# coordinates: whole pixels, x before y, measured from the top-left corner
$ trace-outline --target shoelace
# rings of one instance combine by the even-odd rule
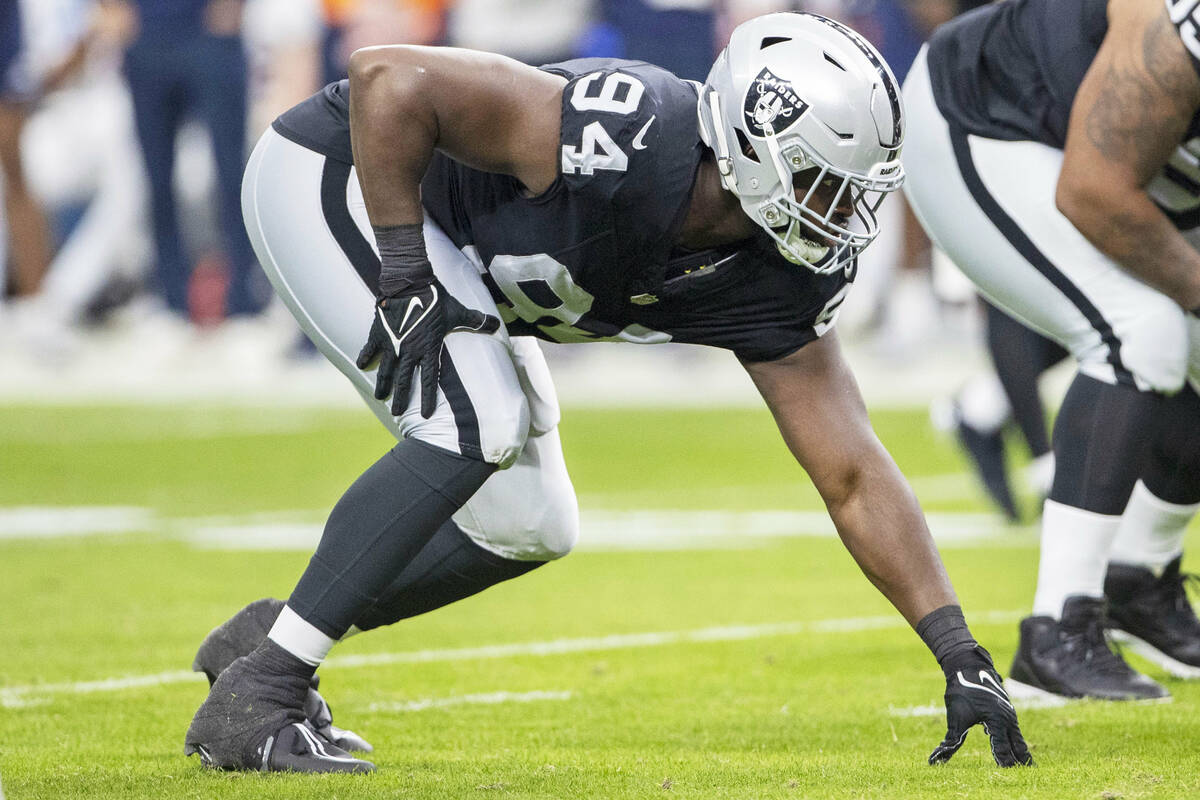
[[[1169,577],[1164,576],[1162,583],[1162,591],[1173,606],[1176,612],[1185,615],[1188,621],[1200,627],[1200,622],[1189,600],[1189,587],[1191,592],[1200,595],[1200,574],[1179,572]]]
[[[1090,669],[1097,673],[1113,676],[1125,676],[1133,671],[1123,659],[1109,647],[1103,631],[1103,614],[1098,614],[1089,620],[1083,631],[1073,632],[1062,631],[1062,635],[1066,649],[1074,651],[1082,651],[1084,663],[1088,664]]]

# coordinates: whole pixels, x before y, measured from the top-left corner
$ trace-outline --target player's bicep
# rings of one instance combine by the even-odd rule
[[[1144,187],[1165,163],[1182,138],[1193,115],[1200,106],[1200,79],[1162,2],[1147,3],[1141,0],[1113,0],[1109,8],[1109,30],[1076,95],[1069,125],[1060,180],[1060,197],[1064,194],[1112,195]]]
[[[871,427],[863,401],[852,373],[842,357],[836,336],[832,332],[785,357],[774,361],[743,364],[771,410],[787,445],[828,503],[837,503],[855,490],[857,475],[875,459],[886,456]]]
[[[514,175],[534,192],[547,188],[556,176],[563,79],[500,55],[455,48],[408,46],[366,48],[353,54],[351,74],[352,134],[390,140],[393,146],[403,147],[406,135],[432,140],[431,145],[458,161],[481,170]],[[378,92],[379,101],[392,105],[392,126],[376,126],[375,130],[354,132],[355,90]]]

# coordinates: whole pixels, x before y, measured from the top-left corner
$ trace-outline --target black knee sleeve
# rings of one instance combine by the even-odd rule
[[[355,623],[360,629],[368,630],[427,612],[477,593],[496,584],[524,574],[545,563],[541,561],[520,561],[504,558],[481,547],[472,540],[452,521],[448,520],[384,592],[376,603],[365,611]]]
[[[1183,505],[1189,505],[1200,502],[1200,398],[1188,385],[1182,392],[1164,402],[1161,417],[1161,427],[1149,454],[1143,476],[1146,487],[1157,497],[1167,502]]]
[[[287,604],[301,617],[334,639],[340,638],[380,596],[457,509],[462,506],[494,471],[496,466],[467,458],[410,438],[399,443],[358,478],[337,503],[329,517],[320,543]]]
[[[1137,479],[1142,473],[1151,442],[1157,431],[1158,415],[1165,398],[1123,385],[1113,385],[1079,374],[1072,383],[1065,397],[1054,428],[1055,476],[1049,499],[1074,507],[1105,515],[1120,515],[1123,511]]]

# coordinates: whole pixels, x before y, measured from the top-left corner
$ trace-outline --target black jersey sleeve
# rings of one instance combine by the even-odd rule
[[[298,144],[333,159],[349,164],[353,163],[349,118],[349,80],[343,80],[329,84],[312,96],[282,114],[271,125],[277,133]]]
[[[699,138],[696,110],[696,86],[659,67],[642,62],[613,59],[580,59],[542,68],[568,78],[563,94],[560,142],[561,179],[582,208],[609,209],[619,259],[641,262],[647,268],[628,286],[632,292],[659,283],[677,231],[686,212],[687,201],[703,147]]]

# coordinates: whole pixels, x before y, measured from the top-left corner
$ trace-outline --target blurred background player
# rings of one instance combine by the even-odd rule
[[[1200,254],[1195,247],[1200,223],[1200,47],[1195,36],[1194,3],[1148,3],[1129,0],[1015,0],[978,9],[940,28],[915,64],[904,90],[912,125],[904,156],[911,175],[907,194],[932,237],[996,305],[1060,343],[1080,365],[1055,422],[1055,477],[1043,513],[1040,569],[1032,616],[1021,622],[1019,647],[1009,678],[1016,685],[1058,695],[1147,700],[1168,695],[1165,688],[1129,667],[1104,638],[1106,592],[1113,625],[1137,639],[1176,675],[1200,675],[1200,623],[1189,605],[1180,566],[1184,529],[1200,503],[1200,481],[1195,481],[1200,415],[1186,383],[1200,381]]]
[[[56,362],[74,355],[79,345],[78,327],[107,285],[120,275],[140,279],[145,263],[142,169],[134,142],[128,93],[119,72],[119,58],[133,26],[127,5],[109,0],[22,0],[23,26],[27,42],[21,56],[23,67],[36,87],[36,98],[20,136],[19,164],[27,179],[26,192],[46,215],[54,252],[35,290],[14,293],[6,322],[11,343],[26,348],[34,358]],[[13,262],[20,263],[20,251],[42,238],[33,231],[17,231],[11,241]]]
[[[40,89],[25,58],[28,48],[21,6],[18,0],[0,0],[0,174],[3,178],[4,205],[7,239],[11,256],[9,274],[0,263],[0,275],[7,275],[7,282],[15,296],[26,296],[36,292],[49,265],[51,250],[49,227],[43,209],[30,190],[21,156],[21,138],[30,108]]]

